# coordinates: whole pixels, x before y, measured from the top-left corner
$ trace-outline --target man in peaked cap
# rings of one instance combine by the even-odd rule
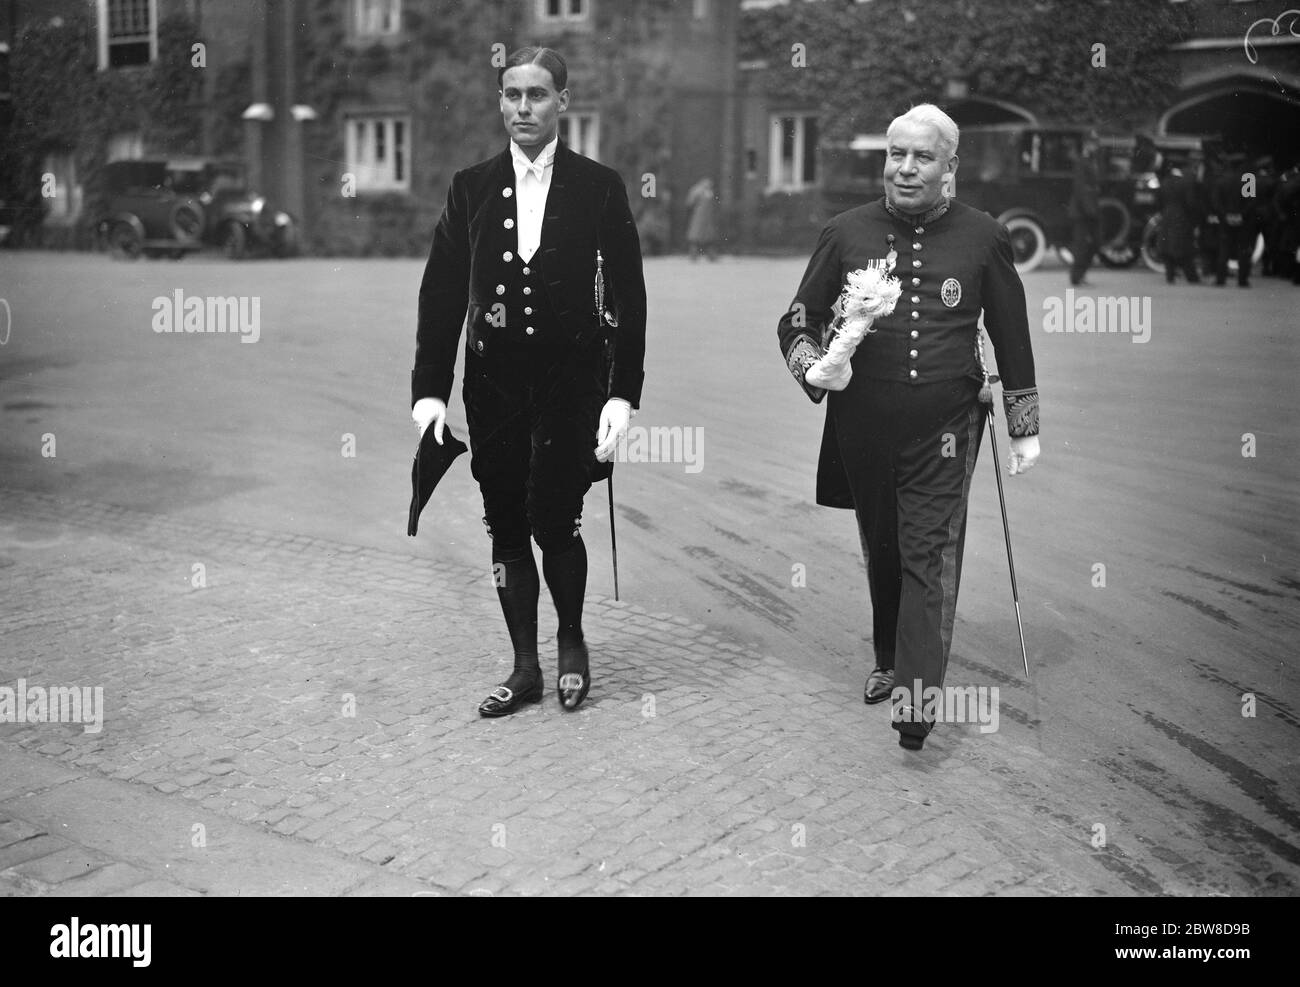
[[[558,695],[563,708],[576,709],[586,696],[592,680],[582,626],[588,560],[580,529],[583,501],[598,461],[609,461],[642,391],[646,304],[639,243],[624,184],[615,171],[577,154],[558,140],[558,120],[568,106],[567,65],[553,49],[528,47],[513,52],[498,73],[500,108],[511,142],[505,150],[454,175],[420,287],[415,365],[412,375],[412,417],[422,430],[431,426],[441,441],[462,327],[466,330],[464,397],[470,442],[471,470],[481,489],[498,595],[514,651],[514,672],[479,705],[481,716],[504,716],[543,696],[537,637],[539,576],[529,536],[542,550],[542,570],[558,615]],[[598,315],[593,288],[599,266],[608,287],[612,320]],[[608,362],[607,323],[618,326],[611,366]]]
[[[970,485],[985,419],[976,343],[981,312],[996,354],[1011,445],[1009,473],[1025,473],[1039,457],[1039,406],[1024,294],[1007,231],[990,216],[948,197],[957,166],[958,127],[943,111],[926,103],[893,120],[888,129],[883,198],[835,216],[824,228],[789,311],[778,322],[778,338],[789,371],[815,402],[831,387],[817,475],[817,503],[855,510],[868,573],[876,667],[867,678],[863,701],[870,704],[892,699],[892,720],[903,748],[920,749],[933,724],[921,699],[943,685],[951,645]],[[853,355],[849,382],[825,378],[820,339],[849,271],[882,265],[893,269],[903,288],[893,314],[878,318]]]

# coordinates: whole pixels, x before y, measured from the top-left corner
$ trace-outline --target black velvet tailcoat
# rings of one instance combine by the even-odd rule
[[[554,315],[574,344],[587,345],[603,331],[595,309],[593,289],[598,248],[603,258],[609,305],[618,322],[609,396],[622,398],[639,408],[643,378],[646,302],[639,241],[624,185],[616,171],[575,153],[561,141],[556,149],[538,253]],[[517,230],[503,221],[515,216],[515,177],[509,147],[504,152],[454,174],[437,228],[419,292],[416,357],[412,377],[412,403],[429,396],[449,401],[462,326],[466,328],[466,347],[475,354],[488,359],[518,327],[504,326],[494,317],[504,253],[516,250]]]

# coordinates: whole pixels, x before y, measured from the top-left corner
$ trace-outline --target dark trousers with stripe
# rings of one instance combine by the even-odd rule
[[[873,645],[878,666],[895,669],[895,683],[911,690],[918,679],[923,687],[942,686],[950,651],[962,557],[969,490],[984,426],[983,406],[978,403],[978,383],[967,378],[917,385],[868,379],[856,374],[843,392],[831,392],[837,439],[851,488],[868,575],[873,614]]]

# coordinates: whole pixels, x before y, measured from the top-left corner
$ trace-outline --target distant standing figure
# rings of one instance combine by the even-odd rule
[[[1282,264],[1279,273],[1290,277],[1293,284],[1300,285],[1300,165],[1293,165],[1280,176],[1274,198],[1274,205],[1279,217],[1279,259]]]
[[[687,232],[687,239],[692,261],[696,260],[702,251],[710,260],[716,260],[716,242],[718,238],[717,208],[716,195],[711,177],[705,177],[695,184],[687,194],[686,205],[690,215]]]
[[[1073,257],[1070,270],[1070,283],[1075,286],[1083,285],[1085,275],[1100,244],[1100,181],[1098,163],[1099,140],[1095,132],[1091,132],[1084,139],[1080,153],[1075,163],[1068,213],[1071,224],[1071,250]]]
[[[1135,149],[1132,157],[1131,166],[1132,173],[1137,174],[1156,172],[1160,171],[1163,162],[1163,158],[1151,137],[1146,134],[1138,134],[1135,138]]]
[[[1249,287],[1253,250],[1257,236],[1254,199],[1247,199],[1242,193],[1241,169],[1244,164],[1244,155],[1237,154],[1225,159],[1223,168],[1210,190],[1212,208],[1219,220],[1219,225],[1215,261],[1215,284],[1222,287],[1227,281],[1230,257],[1238,262],[1237,281],[1240,287]]]
[[[1160,252],[1165,265],[1165,276],[1168,283],[1174,282],[1177,271],[1182,270],[1189,283],[1199,283],[1195,262],[1195,231],[1200,219],[1200,199],[1195,180],[1176,165],[1169,170],[1160,188],[1161,201]]]

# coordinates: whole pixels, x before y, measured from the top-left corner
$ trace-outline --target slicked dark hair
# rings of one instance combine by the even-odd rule
[[[502,87],[505,71],[510,68],[530,64],[537,64],[551,73],[557,92],[565,89],[567,85],[567,65],[563,57],[554,49],[540,46],[527,46],[518,49],[509,55],[505,64],[498,69],[498,86]]]

